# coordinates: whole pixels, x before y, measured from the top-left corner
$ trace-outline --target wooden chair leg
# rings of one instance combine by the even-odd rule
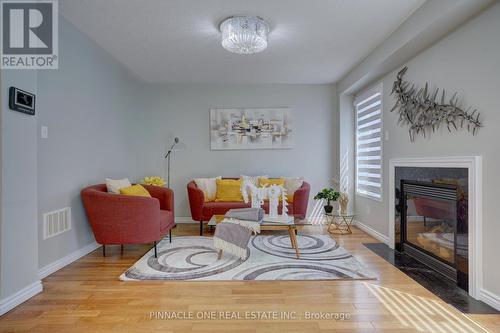
[[[157,243],[158,242],[154,241],[154,255],[156,259],[157,257]]]
[[[171,244],[172,240],[172,231],[170,228],[169,233],[169,241]]]
[[[200,236],[204,235],[203,234],[203,221],[200,221]]]
[[[102,247],[102,254],[104,258],[106,255],[105,248],[105,244],[103,244]]]
[[[121,245],[121,252],[122,254],[124,250],[124,246],[122,243]]]

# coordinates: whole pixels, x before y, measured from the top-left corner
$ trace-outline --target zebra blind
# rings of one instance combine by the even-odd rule
[[[356,130],[356,193],[378,200],[382,200],[382,85],[380,84],[367,90],[356,96],[354,103],[355,108]]]

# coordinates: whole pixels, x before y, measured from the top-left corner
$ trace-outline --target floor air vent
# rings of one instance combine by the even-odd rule
[[[71,211],[70,207],[46,213],[43,215],[44,227],[44,240],[53,237],[71,229]]]

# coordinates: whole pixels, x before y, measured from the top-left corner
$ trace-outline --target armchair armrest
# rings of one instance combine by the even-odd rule
[[[199,189],[196,185],[194,181],[188,182],[187,188],[188,194],[191,213],[193,220],[199,221],[203,221],[203,213],[202,213],[205,200],[203,191]]]
[[[295,216],[303,219],[306,215],[309,198],[310,187],[309,183],[308,183],[304,181],[302,187],[295,191],[293,201],[294,214]]]
[[[160,209],[163,210],[167,210],[172,212],[173,214],[174,210],[174,195],[173,191],[169,188],[157,186],[145,185],[141,186],[145,187],[152,197],[158,199],[160,202]]]

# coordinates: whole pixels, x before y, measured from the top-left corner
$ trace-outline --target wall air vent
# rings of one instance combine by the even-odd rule
[[[43,215],[44,235],[44,240],[53,237],[71,229],[71,207],[67,207],[62,209],[46,213]]]

